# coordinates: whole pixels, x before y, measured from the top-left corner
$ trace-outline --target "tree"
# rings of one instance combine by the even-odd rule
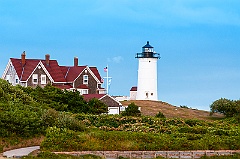
[[[127,108],[126,108],[124,112],[122,112],[122,115],[125,116],[141,116],[141,113],[138,106],[136,105],[134,104],[136,103],[133,103],[129,104]]]
[[[89,113],[94,114],[99,114],[106,113],[108,112],[108,108],[106,104],[105,104],[101,101],[95,98],[91,98],[93,99],[89,100],[88,104],[89,108]]]
[[[211,113],[212,114],[218,112],[216,113],[221,113],[225,115],[226,117],[230,117],[235,116],[233,115],[239,113],[239,107],[238,103],[240,103],[240,102],[232,100],[226,99],[227,98],[222,98],[220,99],[219,99],[215,101],[210,105]]]

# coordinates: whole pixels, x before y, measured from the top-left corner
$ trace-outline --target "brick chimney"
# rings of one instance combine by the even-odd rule
[[[47,66],[49,66],[50,62],[50,56],[51,55],[47,54],[45,56],[45,61]]]
[[[24,50],[23,53],[21,55],[21,61],[23,67],[26,63],[26,54]]]
[[[78,65],[78,57],[74,57],[74,67],[77,67]]]

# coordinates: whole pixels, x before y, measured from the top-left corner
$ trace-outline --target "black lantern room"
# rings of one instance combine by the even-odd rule
[[[135,57],[136,58],[158,58],[159,59],[160,58],[160,54],[159,53],[155,53],[154,51],[154,47],[152,47],[149,43],[149,42],[148,40],[146,45],[142,47],[142,53],[137,53]]]

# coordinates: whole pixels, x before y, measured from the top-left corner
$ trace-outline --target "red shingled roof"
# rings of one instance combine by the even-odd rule
[[[56,60],[50,60],[49,63],[50,63],[47,67],[45,60],[33,59],[26,59],[26,64],[23,66],[22,67],[21,59],[10,58],[11,61],[16,71],[18,76],[21,81],[26,81],[32,73],[39,63],[41,61],[51,76],[53,78],[54,82],[66,82],[66,79],[65,79],[58,63]]]
[[[98,79],[101,83],[102,81],[102,79],[99,73],[97,68],[95,67],[89,67],[90,69]]]
[[[106,95],[107,94],[83,94],[84,100],[89,101],[89,100],[94,98],[99,99]]]
[[[81,84],[75,88],[84,89],[89,89],[87,85],[83,84]]]
[[[73,82],[78,76],[86,67],[87,66],[76,66],[78,67],[70,66],[72,67],[68,66],[60,66],[62,71],[64,75],[64,76],[68,82]]]
[[[39,63],[41,61],[44,66],[47,70],[54,81],[55,82],[73,82],[82,72],[87,66],[59,66],[57,60],[49,60],[49,65],[46,64],[46,60],[36,59],[26,59],[26,63],[23,67],[22,64],[22,60],[20,59],[14,58],[10,58],[11,61],[16,71],[18,76],[21,81],[27,81],[30,76]],[[89,67],[90,69],[94,74],[100,82],[102,82],[101,77],[96,67]],[[87,89],[85,85],[83,89]]]
[[[21,59],[10,58],[11,61],[15,69],[20,80],[25,81],[26,81],[36,67],[39,62],[39,60],[30,60],[32,61],[26,60],[26,63],[24,67],[22,67],[22,64]]]
[[[58,88],[61,89],[67,89],[74,88],[70,85],[53,85],[53,86]]]
[[[50,74],[54,81],[55,82],[66,82],[66,79],[65,79],[62,71],[61,70],[60,66],[59,66],[57,61],[55,60],[51,60],[49,61],[49,65],[46,65],[46,61],[45,60],[41,60],[43,64],[47,70]]]

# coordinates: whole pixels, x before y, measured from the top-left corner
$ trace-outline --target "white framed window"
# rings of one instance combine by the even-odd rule
[[[83,78],[83,84],[88,84],[88,75],[84,75]]]
[[[41,84],[46,84],[46,75],[41,75]]]
[[[33,84],[38,84],[38,74],[33,74],[32,79]]]
[[[17,85],[19,82],[19,80],[17,78],[15,82],[16,82]]]
[[[82,94],[88,94],[88,90],[86,89],[87,90],[82,90]]]

